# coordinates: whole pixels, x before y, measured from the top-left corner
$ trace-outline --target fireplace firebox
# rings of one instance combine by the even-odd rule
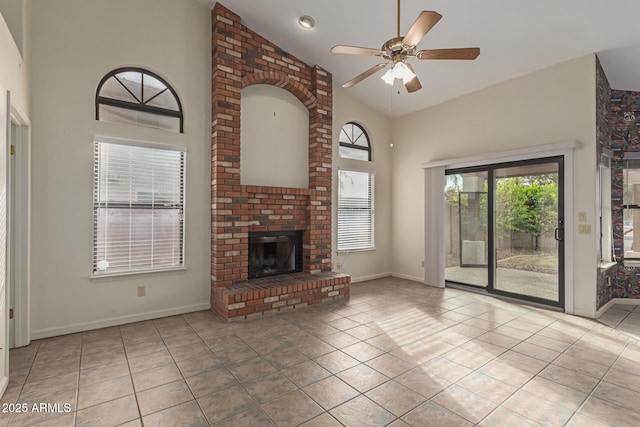
[[[248,275],[250,279],[253,278],[284,274],[302,271],[302,231],[275,231],[273,232],[249,232],[249,268]]]

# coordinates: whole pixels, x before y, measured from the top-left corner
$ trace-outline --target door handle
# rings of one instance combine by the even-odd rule
[[[558,222],[558,226],[559,227],[554,230],[554,237],[556,241],[562,241],[564,238],[564,224],[563,220],[559,220]]]

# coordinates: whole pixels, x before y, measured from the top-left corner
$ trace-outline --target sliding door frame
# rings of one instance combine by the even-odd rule
[[[451,169],[445,169],[445,178],[447,175],[464,174],[478,172],[487,172],[487,181],[491,188],[491,172],[487,165],[475,166]],[[488,197],[487,210],[487,234],[488,238],[487,247],[488,255],[490,255],[491,251],[491,227],[489,219],[490,217],[488,211],[490,206],[492,206],[491,201],[491,189],[489,188],[487,193]],[[448,282],[481,289],[487,289],[489,285],[484,286],[478,284],[466,283],[453,280],[445,280]],[[491,271],[490,256],[488,256],[486,268]],[[462,233],[459,237],[460,243],[460,253],[462,250]],[[491,277],[489,272],[487,279],[489,284],[491,283]],[[474,266],[477,267],[485,267],[484,265],[482,266]],[[460,217],[458,221],[462,221]],[[460,264],[462,267],[462,263],[460,260]]]
[[[565,207],[564,156],[555,156],[494,164],[490,165],[490,179],[489,204],[492,208],[489,223],[490,246],[489,259],[489,285],[487,288],[488,292],[493,294],[521,299],[527,301],[561,308],[565,308],[565,246],[564,242],[565,226]],[[509,292],[495,288],[496,280],[497,264],[494,238],[496,209],[495,203],[496,177],[495,173],[497,169],[540,164],[557,163],[558,167],[558,205],[557,209],[558,217],[558,226],[561,239],[557,240],[558,270],[557,276],[558,284],[558,301],[549,300],[524,294]]]
[[[565,180],[565,154],[560,155],[548,156],[517,160],[458,168],[445,168],[445,175],[459,174],[477,172],[487,172],[488,187],[487,220],[488,248],[487,271],[488,284],[486,288],[487,292],[494,294],[565,309],[565,264],[566,256],[565,237],[567,228],[565,206],[566,185]],[[557,284],[558,288],[558,301],[549,300],[524,294],[515,293],[496,289],[496,273],[497,267],[495,225],[496,208],[495,203],[496,179],[496,170],[505,168],[540,164],[557,163],[558,167],[558,220],[561,238],[558,242],[557,252],[558,262]],[[460,283],[466,285],[483,288],[482,286]]]

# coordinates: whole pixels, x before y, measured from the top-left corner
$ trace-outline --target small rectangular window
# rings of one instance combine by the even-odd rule
[[[185,154],[181,149],[161,148],[125,141],[111,141],[95,141],[94,166],[94,242],[93,271],[94,275],[179,268],[184,266],[184,196]]]
[[[339,174],[338,203],[338,250],[353,250],[372,249],[374,245],[374,177],[372,173],[341,170]]]

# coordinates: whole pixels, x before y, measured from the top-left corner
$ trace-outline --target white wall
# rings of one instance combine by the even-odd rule
[[[296,188],[308,188],[309,178],[309,110],[292,94],[286,90],[272,85],[259,84],[244,88],[241,93],[241,139],[240,162],[241,184]]]
[[[15,41],[11,33],[2,16],[0,14],[0,81],[6,90],[11,91],[11,95],[12,105],[16,107],[24,116],[29,117],[29,95],[28,62],[24,61],[18,49]]]
[[[31,43],[33,108],[32,113],[33,178],[32,255],[32,339],[175,313],[208,308],[210,292],[210,130],[211,33],[210,11],[195,0],[62,0],[50,1],[38,0],[31,3]],[[92,280],[92,205],[93,135],[163,142],[187,147],[185,272],[163,273]],[[177,135],[157,130],[95,121],[94,97],[97,84],[106,73],[120,66],[139,66],[157,73],[173,86],[182,101],[185,117],[185,135]],[[137,297],[137,286],[146,286],[146,297]]]
[[[584,145],[574,153],[574,192],[565,196],[573,198],[574,212],[567,212],[577,220],[577,212],[587,212],[587,224],[595,231],[596,206],[595,193],[595,55],[585,57],[565,62],[519,78],[511,80],[395,120],[392,124],[393,143],[392,182],[392,269],[395,274],[420,280],[425,276],[420,264],[424,256],[424,181],[421,163],[546,144],[572,139],[579,139]],[[581,235],[575,234],[574,264],[566,266],[574,271],[574,309],[576,314],[591,316],[595,315],[596,285],[595,268],[583,268],[597,263],[597,238],[593,235]]]
[[[394,148],[390,148],[391,136],[391,125],[390,120],[352,98],[346,90],[334,85],[333,98],[334,109],[333,114],[333,226],[332,239],[333,257],[332,262],[334,271],[350,274],[353,282],[374,278],[388,276],[390,272],[391,244],[391,155]],[[375,172],[375,182],[374,206],[375,212],[375,250],[357,251],[348,253],[337,253],[337,214],[338,172],[341,168],[349,170]],[[372,162],[341,158],[338,153],[340,129],[346,122],[356,122],[365,129],[372,145]],[[344,265],[342,269],[337,269],[338,262]]]
[[[25,9],[25,5],[24,0],[0,0],[0,11],[20,53],[24,53],[23,47],[24,49]]]

